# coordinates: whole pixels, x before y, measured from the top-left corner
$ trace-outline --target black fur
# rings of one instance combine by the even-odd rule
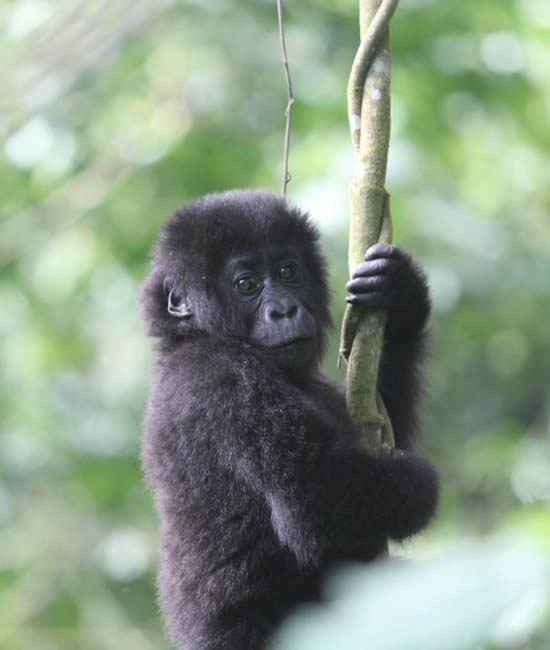
[[[383,549],[387,537],[401,541],[424,527],[433,515],[437,500],[437,477],[429,462],[408,452],[387,458],[373,458],[362,449],[348,415],[342,390],[318,371],[325,332],[330,323],[325,263],[318,246],[318,233],[306,217],[269,192],[234,191],[205,197],[179,210],[163,228],[141,296],[148,333],[159,338],[159,355],[151,392],[143,448],[143,462],[148,483],[152,486],[161,523],[161,563],[158,581],[160,604],[171,640],[185,650],[260,650],[279,621],[295,604],[319,598],[319,584],[328,567],[341,561],[370,561]],[[407,256],[396,248],[373,248],[354,275],[350,300],[387,308],[389,315],[380,384],[401,445],[410,446],[418,384],[416,374],[429,307],[426,282]],[[244,253],[254,253],[266,261],[258,294],[239,296],[226,271],[228,263]],[[286,284],[271,274],[269,256],[279,246],[290,247],[302,268],[294,281]],[[292,340],[309,337],[314,331],[314,343]],[[273,306],[286,306],[272,318]],[[277,347],[289,339],[291,346]]]

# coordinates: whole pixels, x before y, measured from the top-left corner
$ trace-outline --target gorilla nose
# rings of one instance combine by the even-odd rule
[[[296,302],[287,298],[283,298],[275,302],[271,302],[267,305],[266,312],[268,318],[273,321],[294,317],[298,310],[298,306]]]

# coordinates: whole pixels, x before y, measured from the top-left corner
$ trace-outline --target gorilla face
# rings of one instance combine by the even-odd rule
[[[271,246],[231,256],[225,264],[221,279],[226,304],[235,307],[239,317],[233,319],[241,326],[235,334],[266,349],[270,357],[286,366],[299,367],[312,364],[316,356],[318,332],[311,297],[309,273],[296,250],[287,246]]]
[[[265,358],[301,376],[316,367],[322,354],[326,330],[331,325],[325,262],[318,245],[319,234],[306,215],[288,205],[282,198],[267,192],[235,190],[206,196],[179,209],[163,227],[154,251],[150,273],[143,286],[141,296],[148,333],[160,338],[163,348],[177,345],[185,339],[200,337],[231,338],[259,347]]]

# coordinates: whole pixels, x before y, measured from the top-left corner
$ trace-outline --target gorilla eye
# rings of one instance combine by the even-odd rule
[[[282,281],[288,282],[296,280],[298,276],[298,271],[295,265],[291,264],[285,264],[280,267],[278,275],[279,279],[284,280]]]
[[[258,287],[258,282],[254,277],[250,276],[246,276],[238,279],[235,286],[241,293],[245,294],[254,292]]]

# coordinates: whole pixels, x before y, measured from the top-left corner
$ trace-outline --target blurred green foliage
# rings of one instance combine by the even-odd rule
[[[0,0],[0,392],[0,649],[5,650],[148,650],[165,648],[154,598],[156,519],[139,473],[139,439],[152,354],[141,330],[135,297],[158,226],[180,203],[200,193],[238,186],[280,187],[285,94],[273,2],[213,0],[95,0]],[[393,22],[394,79],[393,128],[388,186],[391,193],[397,243],[410,248],[427,268],[434,296],[434,335],[422,449],[438,463],[443,476],[443,500],[436,525],[404,549],[409,556],[428,554],[458,538],[475,538],[515,528],[548,549],[550,542],[550,259],[550,6],[546,0],[403,0]],[[346,266],[347,187],[353,167],[344,100],[349,67],[358,41],[355,0],[287,1],[287,38],[296,98],[292,137],[290,198],[310,211],[322,229],[331,266],[335,320],[342,316]],[[542,649],[550,647],[550,633],[534,618],[519,637],[472,636],[484,648]],[[427,586],[419,570],[417,596],[429,605],[423,624],[429,627],[452,606],[465,609],[459,619],[468,625],[468,598],[451,603]],[[505,556],[509,564],[531,570],[522,546]],[[483,570],[476,556],[461,566],[476,581]],[[325,366],[334,377],[337,341],[335,333]],[[513,583],[518,572],[506,565],[500,578]],[[536,581],[517,583],[537,592]]]
[[[356,650],[368,648],[400,650],[469,650],[495,643],[500,647],[517,648],[531,631],[534,624],[541,617],[550,576],[550,564],[548,556],[520,539],[510,537],[474,545],[458,546],[444,554],[437,554],[429,561],[403,563],[395,560],[369,567],[352,566],[334,575],[327,584],[327,602],[320,606],[308,606],[290,616],[276,636],[274,647],[279,650]],[[531,636],[532,647],[544,648],[543,639]]]

